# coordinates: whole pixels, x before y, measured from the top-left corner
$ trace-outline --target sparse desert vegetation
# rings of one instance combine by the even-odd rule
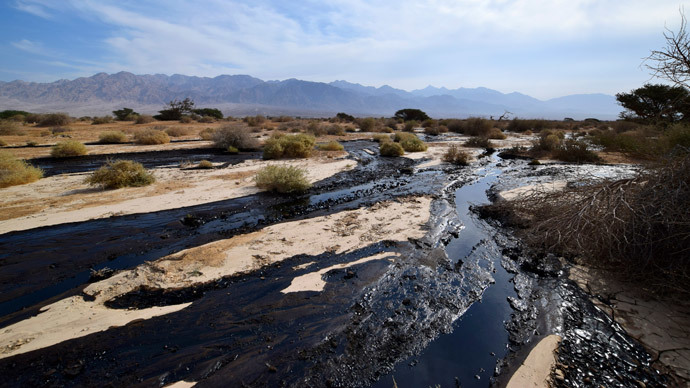
[[[165,144],[170,142],[170,138],[167,133],[161,130],[151,129],[146,129],[135,132],[134,138],[135,143],[143,145],[148,145]]]
[[[231,146],[239,150],[254,150],[259,148],[259,142],[253,136],[251,131],[244,126],[232,124],[227,124],[210,133],[210,136],[213,140],[216,148],[227,149]]]
[[[315,143],[315,136],[304,134],[298,134],[296,135],[281,135],[273,136],[265,142],[263,153],[263,159],[294,158],[306,158],[310,157],[313,151]]]
[[[32,166],[26,162],[15,157],[7,151],[0,150],[0,188],[30,183],[42,178],[43,174],[42,170]]]
[[[445,162],[461,166],[467,166],[470,158],[468,153],[460,149],[457,145],[453,144],[448,149],[444,154],[442,159]]]
[[[405,151],[400,143],[389,141],[384,141],[380,143],[380,152],[381,156],[392,157],[396,157],[404,155]]]
[[[154,176],[145,169],[142,164],[129,160],[118,160],[107,163],[92,174],[84,181],[90,185],[102,187],[104,189],[114,189],[126,187],[136,187],[145,186],[155,182]]]
[[[106,144],[111,144],[124,143],[128,141],[127,135],[120,131],[108,131],[100,134],[99,137],[99,143]]]
[[[306,171],[300,168],[293,166],[286,166],[270,165],[262,169],[256,174],[255,179],[257,187],[271,191],[275,191],[279,193],[299,193],[308,190],[311,186],[306,177]]]
[[[68,140],[66,141],[59,142],[52,147],[51,152],[51,156],[56,158],[71,157],[86,155],[87,154],[87,150],[86,146],[82,143],[74,140]]]

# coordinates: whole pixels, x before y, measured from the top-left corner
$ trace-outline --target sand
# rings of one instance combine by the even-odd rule
[[[556,335],[549,335],[541,340],[531,351],[526,359],[510,379],[506,387],[509,388],[523,388],[536,387],[547,388],[551,386],[550,381],[550,373],[556,363],[555,351],[560,343],[561,337]]]
[[[0,189],[0,206],[3,210],[0,220],[0,234],[44,226],[103,218],[111,216],[153,212],[203,204],[254,194],[260,190],[254,186],[253,177],[260,168],[273,164],[298,166],[307,170],[308,179],[313,183],[354,167],[357,162],[345,159],[341,153],[337,158],[320,157],[281,161],[248,160],[240,164],[221,169],[205,170],[186,170],[179,168],[159,168],[151,170],[158,181],[153,185],[144,187],[103,190],[91,188],[83,182],[89,173],[56,175],[28,184]]]

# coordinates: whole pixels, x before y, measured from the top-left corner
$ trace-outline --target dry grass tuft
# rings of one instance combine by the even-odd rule
[[[0,188],[1,188],[33,182],[43,177],[43,171],[39,168],[34,167],[22,160],[16,158],[10,153],[6,151],[0,151]]]

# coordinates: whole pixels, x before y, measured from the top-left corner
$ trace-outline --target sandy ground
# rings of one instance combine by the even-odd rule
[[[556,335],[549,335],[541,340],[532,350],[528,356],[509,381],[506,388],[527,388],[532,387],[547,388],[551,386],[550,381],[550,374],[556,363],[555,351],[558,347],[561,338]]]
[[[307,170],[309,180],[314,182],[355,167],[356,161],[344,159],[345,153],[336,153],[329,158],[322,155],[317,158],[277,161],[249,160],[240,164],[221,169],[205,170],[187,170],[179,168],[162,168],[151,170],[158,181],[151,186],[110,190],[93,189],[83,182],[89,173],[59,175],[42,179],[29,184],[0,189],[0,208],[4,209],[0,217],[0,234],[12,231],[32,229],[36,227],[108,217],[114,215],[144,213],[196,205],[249,195],[260,191],[254,186],[253,177],[259,169],[268,165],[285,164],[297,166]]]
[[[179,288],[207,282],[226,276],[254,270],[299,254],[316,255],[326,252],[341,253],[358,249],[382,240],[402,241],[423,237],[430,214],[431,197],[410,197],[376,204],[370,207],[269,226],[259,231],[191,248],[117,274],[112,277],[88,286],[83,292],[95,298],[89,302],[78,296],[64,299],[43,308],[40,314],[4,328],[0,333],[0,358],[6,357],[53,345],[71,339],[106,330],[113,326],[121,326],[138,319],[145,319],[178,311],[190,304],[185,304],[136,310],[110,309],[104,306],[105,302],[145,285],[156,288]],[[323,289],[317,279],[323,272],[319,270],[310,275],[301,276],[293,281],[289,292]],[[396,257],[390,254],[371,257],[340,265],[345,267],[369,260]]]
[[[519,197],[531,195],[539,193],[545,193],[562,190],[566,187],[567,183],[566,181],[553,181],[555,182],[550,182],[524,186],[509,190],[503,191],[498,194],[498,197],[504,200],[511,200],[515,199]]]

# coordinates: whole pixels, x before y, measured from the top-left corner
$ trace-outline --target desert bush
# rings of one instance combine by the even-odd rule
[[[112,111],[113,114],[118,121],[131,121],[136,120],[136,119],[139,115],[139,113],[135,112],[133,109],[124,107],[124,108],[118,110]]]
[[[51,113],[47,114],[41,114],[37,122],[37,126],[41,127],[64,126],[68,125],[71,121],[70,116],[65,113]]]
[[[73,140],[69,140],[60,142],[52,146],[51,152],[51,156],[59,158],[64,157],[68,157],[81,156],[87,154],[87,149],[85,145],[80,142]]]
[[[0,188],[23,184],[33,182],[43,177],[43,171],[39,168],[34,167],[25,161],[15,158],[10,152],[4,151],[0,151]]]
[[[243,120],[248,126],[253,127],[259,126],[264,123],[266,119],[264,116],[260,115],[255,115],[257,116],[248,116],[243,118]]]
[[[93,172],[84,182],[93,186],[99,186],[105,189],[113,189],[125,187],[137,187],[149,185],[155,181],[154,176],[145,169],[142,164],[128,160],[120,160],[110,162]]]
[[[344,127],[338,124],[332,124],[326,128],[326,133],[329,135],[337,136],[341,136],[345,135],[345,132]]]
[[[179,137],[187,135],[190,132],[188,128],[178,127],[172,127],[165,129],[165,133],[169,135],[171,137]]]
[[[428,135],[437,136],[441,134],[442,133],[441,128],[440,126],[432,126],[424,128],[424,133]]]
[[[258,171],[254,179],[256,183],[257,187],[271,191],[275,191],[281,193],[296,193],[303,192],[309,189],[311,185],[306,177],[306,171],[297,167],[291,166],[282,166],[270,165]]]
[[[368,117],[367,118],[357,119],[357,123],[360,129],[360,131],[365,132],[370,132],[374,130],[376,126],[376,121],[374,118]]]
[[[320,123],[316,121],[310,121],[307,126],[306,131],[307,132],[315,136],[321,136],[327,133],[325,127]]]
[[[642,125],[638,123],[632,121],[626,120],[620,120],[612,123],[611,122],[611,126],[616,133],[620,133],[627,132],[639,129]]]
[[[336,141],[332,141],[325,144],[320,144],[317,146],[319,150],[326,151],[340,151],[344,150],[344,149],[343,145]]]
[[[464,121],[465,129],[463,133],[470,136],[475,136],[488,137],[493,128],[493,123],[489,120],[483,118],[475,117],[470,117]]]
[[[180,117],[179,122],[182,123],[192,123],[193,119],[194,118],[188,115],[184,115]]]
[[[456,145],[452,144],[444,154],[442,158],[443,161],[449,163],[457,165],[464,166],[468,165],[469,158],[469,154],[461,149]]]
[[[212,169],[213,167],[213,163],[207,160],[202,160],[198,163],[197,168],[202,169]]]
[[[66,133],[71,131],[71,129],[66,127],[55,127],[50,129],[50,134],[54,135],[58,135]]]
[[[538,192],[510,201],[500,201],[493,205],[500,214],[512,214],[514,223],[524,228],[516,231],[532,250],[543,253],[555,253],[569,257],[575,257],[599,267],[608,267],[629,281],[638,281],[646,287],[669,292],[690,292],[690,215],[690,184],[690,154],[686,153],[642,170],[631,178],[619,180],[592,180],[555,192]]]
[[[199,132],[199,134],[200,138],[204,140],[213,140],[213,136],[215,132],[215,129],[210,128],[206,128]]]
[[[41,119],[43,115],[42,114],[34,113],[30,113],[25,116],[25,122],[31,124],[33,124],[38,123]]]
[[[25,143],[27,147],[34,147],[38,146],[38,142],[31,140],[27,140],[29,141],[25,141],[27,142]]]
[[[487,137],[479,137],[475,136],[470,138],[463,144],[465,147],[480,148],[493,148],[493,145]]]
[[[487,136],[490,139],[494,139],[501,140],[506,139],[507,136],[499,129],[497,128],[492,128],[489,132]]]
[[[200,108],[198,109],[194,109],[192,112],[197,115],[201,116],[202,118],[205,117],[219,119],[223,119],[223,115],[221,111],[219,109],[215,108]]]
[[[372,140],[379,143],[385,142],[389,142],[392,141],[391,136],[387,134],[374,134]]]
[[[675,149],[679,148],[684,148],[686,153],[690,148],[690,127],[686,125],[680,124],[676,124],[669,127],[663,134],[662,138],[664,142],[665,149],[665,153],[674,152]]]
[[[385,141],[380,143],[380,152],[381,156],[394,157],[402,156],[405,152],[403,148],[399,143],[389,141]]]
[[[547,120],[539,119],[525,119],[514,118],[510,122],[505,130],[512,132],[524,132],[528,130],[535,132],[539,132],[546,128],[550,125]]]
[[[216,119],[210,116],[203,116],[196,120],[200,123],[212,123],[216,121]]]
[[[250,130],[242,125],[232,124],[227,124],[213,131],[212,137],[214,144],[217,148],[226,149],[230,146],[232,146],[240,150],[255,150],[259,148],[259,143],[257,139],[253,137]]]
[[[233,146],[228,146],[227,151],[228,153],[235,154],[239,153],[239,149]]]
[[[594,163],[599,161],[600,159],[596,153],[589,149],[589,145],[585,142],[572,139],[566,139],[553,153],[553,157],[558,160],[574,163]]]
[[[15,110],[2,110],[4,111],[0,111],[0,120],[25,121],[26,117],[31,114],[30,113],[25,111]]]
[[[413,132],[415,128],[419,126],[419,124],[417,121],[411,120],[410,121],[406,121],[404,124],[403,130],[407,132]]]
[[[98,143],[107,144],[123,143],[128,141],[127,135],[120,131],[107,131],[100,134]]]
[[[96,125],[112,123],[114,120],[115,119],[111,116],[109,116],[105,115],[107,116],[94,117],[92,121],[92,125]]]
[[[420,139],[415,137],[414,139],[410,138],[400,141],[400,144],[406,152],[422,152],[427,150],[427,145]]]
[[[0,139],[0,147],[4,147],[8,145],[7,144],[4,140]]]
[[[26,133],[23,129],[21,124],[17,122],[9,120],[0,120],[0,135],[13,136],[19,136],[26,135]]]
[[[170,142],[170,138],[167,133],[161,130],[151,129],[146,129],[135,132],[134,139],[135,143],[143,145],[150,145],[165,144]]]
[[[147,124],[156,121],[153,116],[149,115],[140,115],[136,117],[135,124]]]
[[[456,119],[448,119],[450,120],[445,120],[445,124],[450,132],[459,133],[464,133],[465,128],[463,123],[462,120]]]
[[[315,142],[315,138],[313,136],[304,134],[299,134],[297,135],[282,135],[274,136],[267,140],[264,146],[263,155],[263,159],[294,158],[306,158],[310,156],[313,150]]]

